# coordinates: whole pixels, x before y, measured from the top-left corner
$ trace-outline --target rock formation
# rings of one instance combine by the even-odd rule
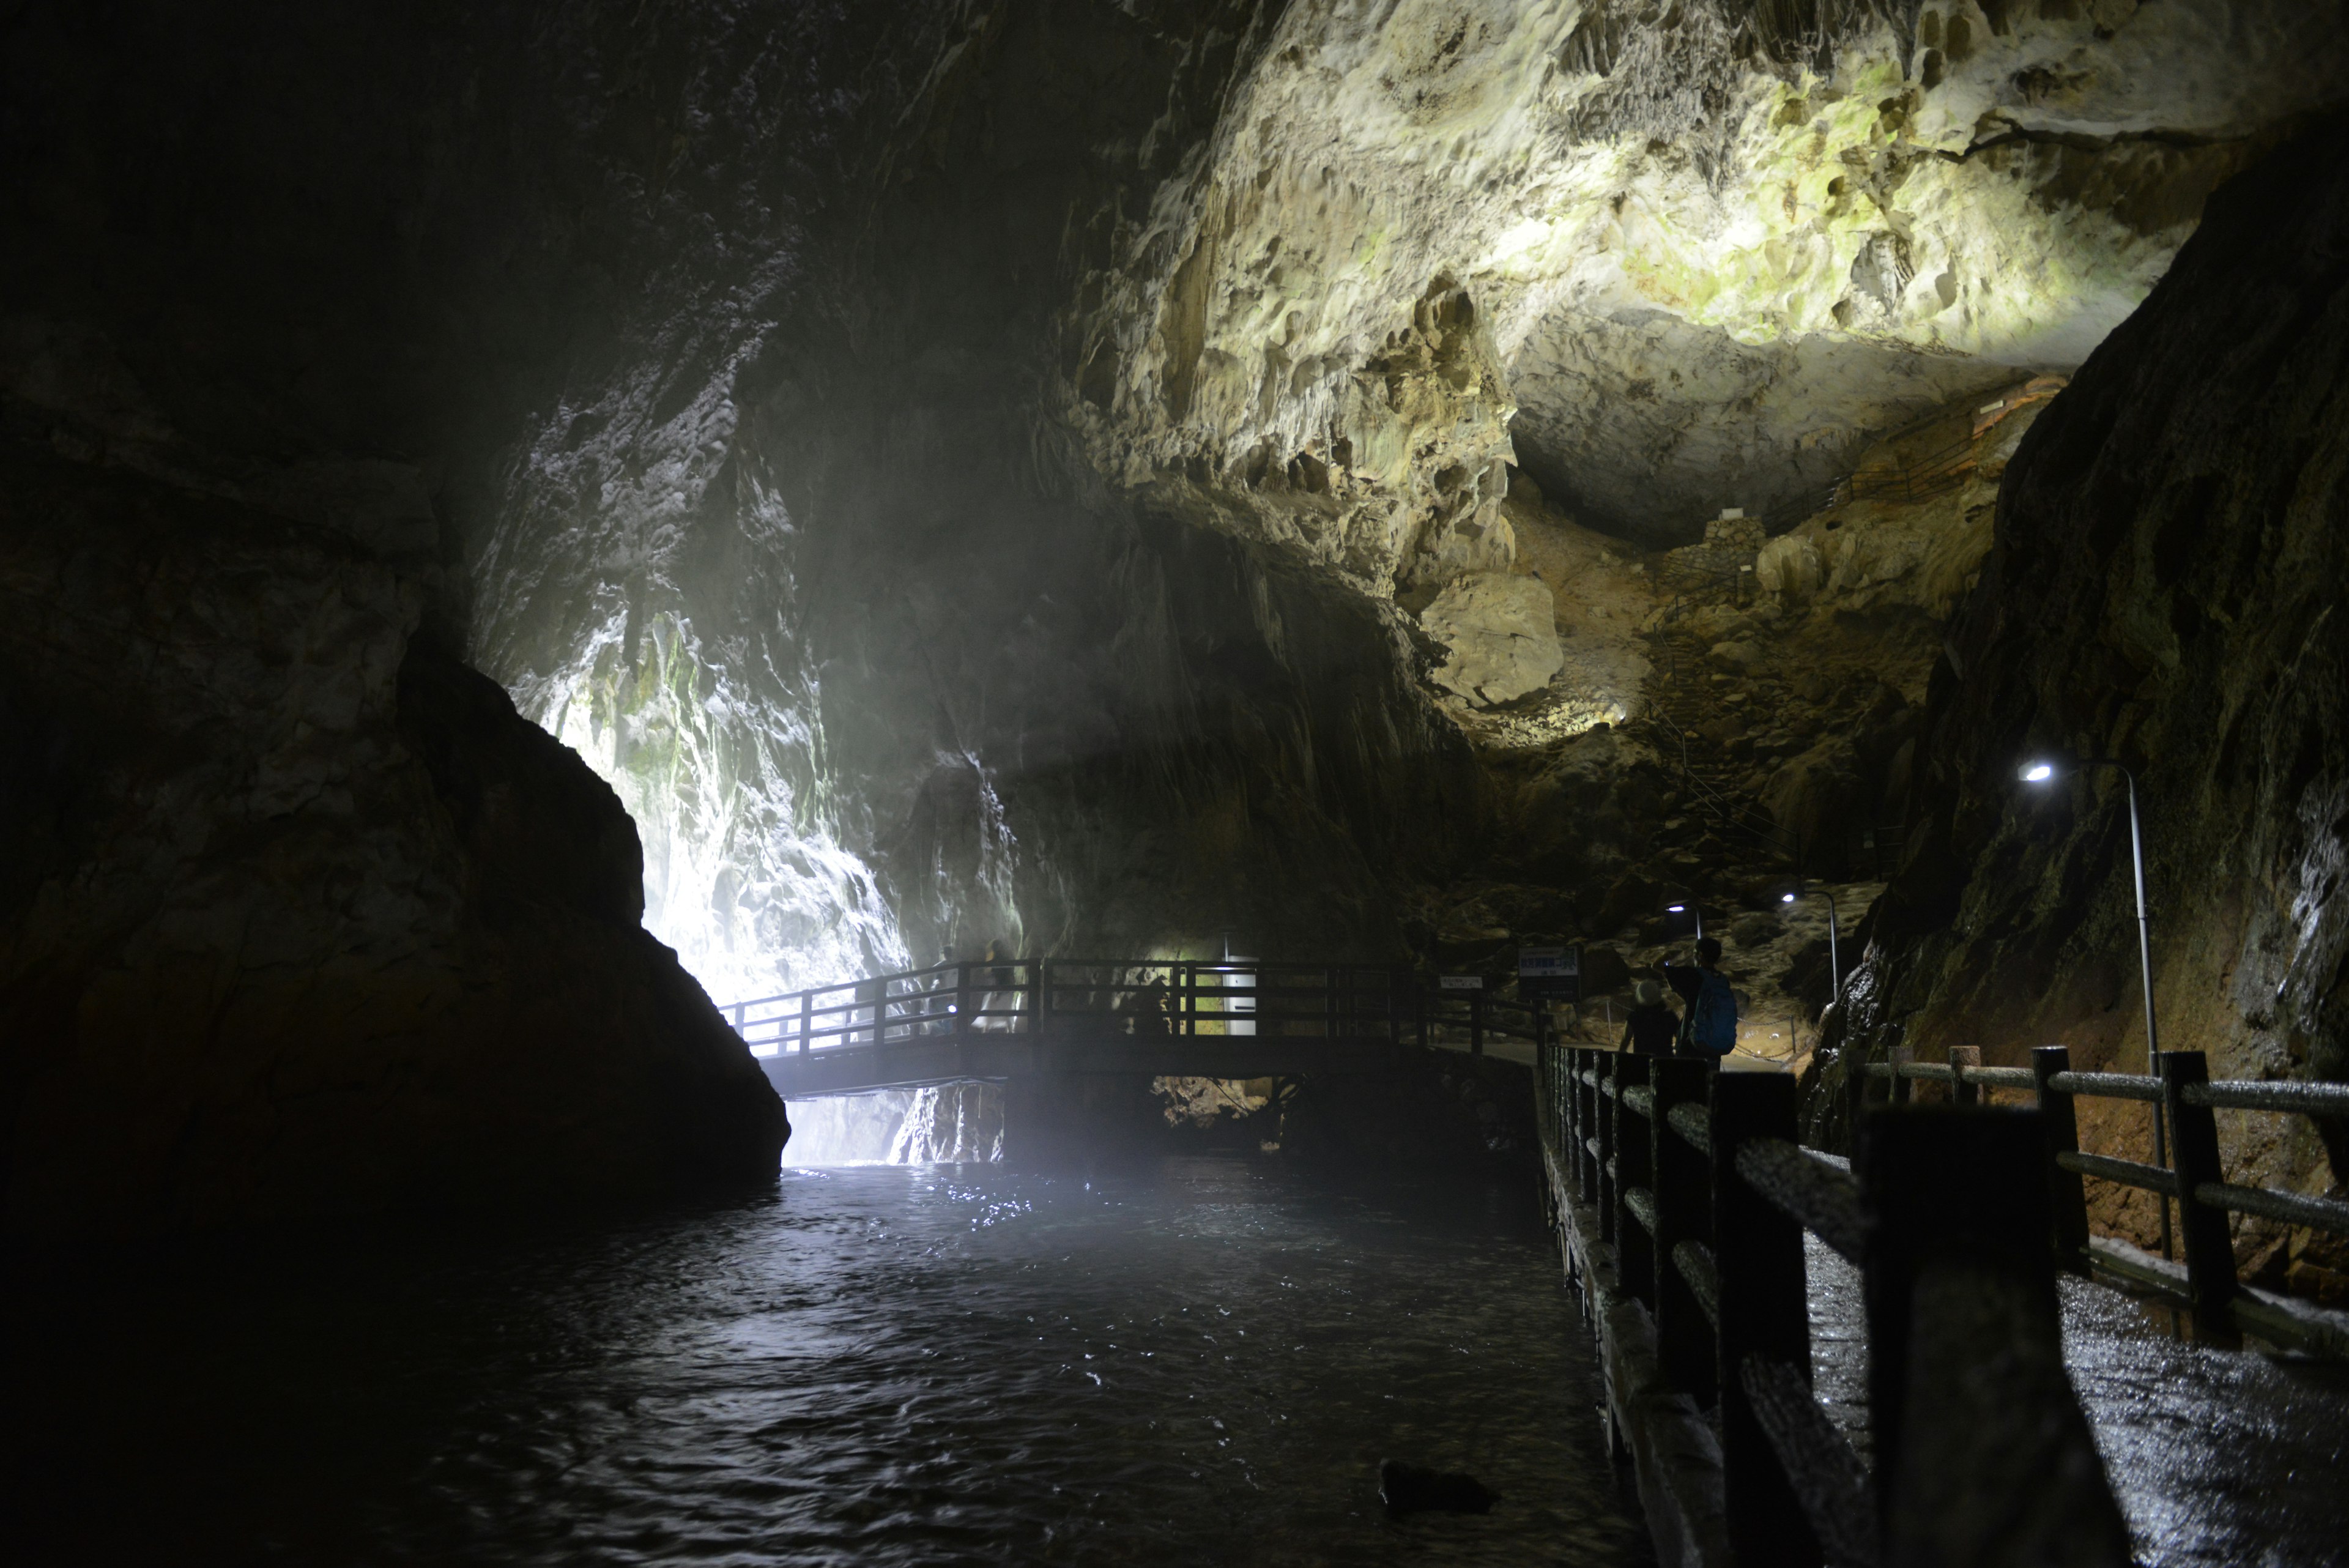
[[[518,716],[504,692],[417,633],[423,595],[396,559],[337,528],[20,443],[8,446],[0,499],[8,880],[0,912],[0,1058],[6,1071],[6,1225],[37,1234],[130,1233],[391,1208],[647,1193],[770,1174],[788,1127],[764,1076],[673,954],[641,929],[641,861],[634,829],[613,794],[574,754]],[[12,402],[13,431],[72,452],[99,440],[65,414]],[[327,502],[337,523],[367,522],[364,494]],[[409,546],[432,539],[429,509],[410,517]]]
[[[2017,763],[2033,756],[2116,759],[2134,772],[2144,815],[2162,1045],[2209,1053],[2214,1077],[2349,1077],[2349,929],[2341,880],[2349,795],[2349,660],[2340,609],[2349,531],[2349,127],[2336,120],[2221,188],[2199,232],[2146,304],[2102,346],[2023,440],[1999,496],[1995,547],[1934,671],[1907,857],[1877,915],[1851,1034],[1864,1043],[1898,1022],[1919,1048],[1979,1043],[2004,1060],[2027,1044],[2063,1041],[2085,1065],[2141,1072],[2146,1044],[2137,967],[2124,778],[2114,769],[2087,769],[2044,792],[2018,786]],[[2229,1166],[2319,1191],[2340,1178],[2349,1148],[2295,1118],[2222,1117]],[[2284,1271],[2310,1241],[2243,1220],[2238,1245]],[[2095,1134],[2116,1148],[2142,1140],[2141,1118],[2106,1115]]]
[[[723,1001],[998,946],[1330,954],[1495,966],[1532,939],[1607,938],[1614,981],[1678,932],[1659,912],[1669,888],[1760,914],[1790,856],[1864,901],[1930,755],[1919,718],[1951,616],[1980,568],[1998,473],[2054,388],[2156,285],[2212,189],[2340,93],[2342,40],[2292,0],[1893,0],[1292,4],[886,0],[852,6],[256,5],[202,26],[157,0],[99,6],[22,8],[0,26],[0,221],[37,241],[0,254],[7,495],[10,859],[0,954],[15,1223],[191,1222],[477,1191],[634,1190],[765,1160],[781,1129],[750,1064],[655,935]],[[1772,1004],[1822,993],[1809,905],[1736,938]],[[1910,861],[1957,853],[1920,826]]]

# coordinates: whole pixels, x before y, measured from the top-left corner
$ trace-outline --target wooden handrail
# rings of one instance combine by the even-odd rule
[[[2067,1491],[2052,1516],[2002,1504],[2018,1542],[2058,1526],[2092,1543],[2084,1562],[2125,1563],[2127,1537],[2062,1366],[2049,1233],[2052,1192],[2036,1171],[2043,1113],[1956,1106],[1902,1111],[1882,1127],[1857,1174],[1799,1145],[1795,1083],[1786,1075],[1719,1072],[1707,1063],[1550,1044],[1539,1052],[1537,1112],[1557,1203],[1583,1203],[1622,1291],[1650,1314],[1654,1371],[1630,1373],[1702,1408],[1718,1399],[1723,1523],[1737,1561],[1872,1565],[1956,1515],[1934,1465],[1920,1475],[1897,1459],[1900,1445],[1935,1456],[1958,1455],[2020,1498],[2024,1479],[2051,1465]],[[1807,1229],[1866,1275],[1878,1461],[1872,1478],[1812,1397],[1803,1236]],[[2011,1410],[1957,1385],[1992,1363],[2024,1367],[2032,1380]],[[1977,1168],[1986,1159],[1994,1177],[1984,1206],[1948,1204],[1938,1171]],[[1967,1431],[1943,1430],[1943,1410],[1969,1408]]]

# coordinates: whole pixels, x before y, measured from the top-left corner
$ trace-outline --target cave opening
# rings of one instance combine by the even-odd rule
[[[2064,1335],[2038,1389],[2091,1439],[2093,1550],[2147,1563],[2323,1562],[2349,1523],[2320,1481],[2349,1417],[2344,862],[2349,186],[2338,19],[2287,0],[1259,4],[1256,0],[243,5],[199,18],[160,0],[110,0],[0,18],[0,1193],[12,1249],[8,1532],[57,1560],[666,1561],[1754,1561],[1748,1391],[1718,1299],[1736,1162],[1674,1195],[1671,1161],[1762,1106],[1816,1183],[1875,1180],[1868,1129],[2000,1109],[2057,1127],[2025,1318]],[[1896,1548],[1899,1402],[1844,1350],[1907,1354],[1830,1222],[1778,1259],[1808,1282],[1785,1361]],[[1627,1403],[1632,1321],[1689,1427]],[[2160,1425],[2261,1434],[2197,1467],[2155,1439]],[[1835,1531],[1784,1516],[1787,1561],[1835,1556]],[[165,1475],[150,1509],[107,1501],[120,1474]],[[1704,1451],[1711,1480],[1671,1482],[1658,1455]],[[1951,1213],[2000,1182],[1951,1166]]]

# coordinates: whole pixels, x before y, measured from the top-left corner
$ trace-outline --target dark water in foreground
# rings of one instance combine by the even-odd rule
[[[1084,1184],[963,1166],[788,1171],[773,1197],[546,1236],[368,1239],[293,1258],[177,1265],[100,1287],[17,1272],[6,1289],[7,1541],[16,1562],[545,1563],[1636,1563],[1649,1560],[1636,1511],[1599,1453],[1596,1373],[1528,1199],[1475,1187],[1436,1194],[1334,1183],[1237,1158],[1172,1160]],[[1388,1455],[1474,1472],[1504,1496],[1490,1516],[1387,1520],[1375,1497],[1374,1465]]]

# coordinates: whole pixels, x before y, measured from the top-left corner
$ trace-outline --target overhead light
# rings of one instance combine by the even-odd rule
[[[1682,903],[1674,903],[1667,907],[1667,912],[1675,913],[1686,912],[1686,905]]]
[[[1782,895],[1782,903],[1791,904],[1796,901],[1797,895],[1792,891]]]
[[[2018,770],[2018,777],[2021,782],[2031,784],[2042,784],[2054,779],[2056,771],[2054,763],[2044,761],[2026,763]]]

